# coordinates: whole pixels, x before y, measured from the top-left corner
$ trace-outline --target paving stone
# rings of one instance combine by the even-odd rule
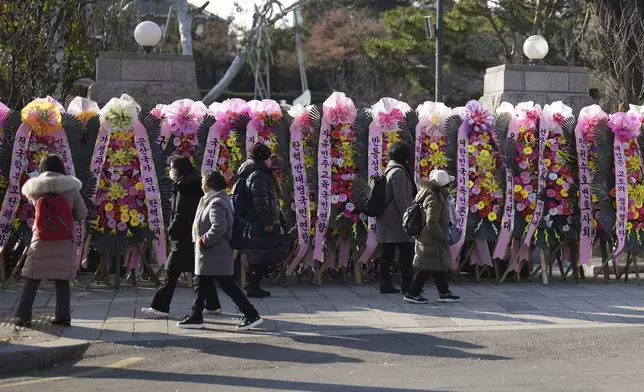
[[[334,330],[349,329],[349,326],[343,318],[314,318],[313,321],[318,330],[323,331]]]
[[[289,320],[276,320],[274,321],[278,331],[285,332],[304,332],[317,331],[316,327],[310,319],[291,319]]]
[[[360,317],[344,317],[343,319],[351,329],[365,329],[369,328],[380,329],[386,329],[387,325],[384,320],[377,316],[362,316]]]
[[[537,310],[533,306],[524,301],[518,301],[514,300],[512,301],[496,301],[497,304],[509,311],[514,313],[517,312],[531,312]]]
[[[401,315],[396,317],[388,316],[381,316],[382,319],[389,328],[416,328],[421,327],[416,320],[410,316]]]
[[[319,305],[304,305],[305,309],[311,318],[323,318],[340,317],[340,315],[333,305],[327,304],[321,304]]]
[[[416,322],[419,326],[424,328],[447,327],[455,327],[459,325],[452,319],[446,316],[412,316]]]

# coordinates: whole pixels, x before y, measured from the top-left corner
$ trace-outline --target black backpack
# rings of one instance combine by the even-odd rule
[[[251,228],[247,221],[244,218],[249,210],[252,208],[252,200],[247,185],[247,179],[240,177],[233,186],[232,197],[234,212],[233,228],[231,238],[229,239],[229,243],[232,249],[239,250],[247,250],[250,243],[250,232]]]
[[[403,227],[407,235],[411,237],[415,237],[419,235],[424,227],[424,223],[422,207],[421,205],[414,202],[411,206],[407,208],[403,215],[402,221]]]
[[[382,175],[372,178],[370,186],[369,194],[364,202],[363,211],[368,217],[377,217],[383,214],[388,205],[391,201],[387,202],[385,201],[386,195],[386,174],[394,168],[388,168]]]

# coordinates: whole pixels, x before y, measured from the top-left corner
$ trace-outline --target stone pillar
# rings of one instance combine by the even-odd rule
[[[585,68],[581,67],[551,66],[535,65],[506,64],[486,69],[484,80],[484,94],[480,101],[483,106],[493,111],[504,101],[515,104],[526,101],[533,101],[541,106],[557,101],[562,101],[573,109],[576,116],[583,107],[593,104],[594,101],[589,94],[588,74]]]
[[[114,97],[120,97],[123,92],[133,97],[141,106],[144,111],[148,111],[158,104],[169,104],[178,99],[189,98],[195,100],[202,99],[196,84],[196,77],[195,64],[192,56],[159,54],[101,52],[97,60],[96,67],[96,81],[89,88],[88,97],[98,103],[101,107]]]

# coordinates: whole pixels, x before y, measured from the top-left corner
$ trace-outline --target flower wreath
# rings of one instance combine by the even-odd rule
[[[520,241],[525,238],[537,204],[538,191],[539,119],[542,111],[540,106],[530,102],[519,103],[516,107],[504,101],[497,110],[496,126],[507,176],[505,189],[512,191],[506,192],[505,207],[500,235],[493,257],[504,260],[512,238],[517,248],[515,255],[509,262],[513,263],[527,259],[528,247],[520,245]]]
[[[66,171],[71,175],[75,174],[67,136],[63,127],[63,118],[64,108],[52,97],[36,99],[22,109],[21,114],[21,124],[17,130],[14,139],[8,188],[3,201],[0,216],[0,253],[6,243],[8,236],[15,232],[23,243],[31,238],[35,212],[33,207],[21,192],[22,185],[30,178],[37,175],[37,166],[41,159],[51,154],[56,154],[61,158],[65,166]],[[75,224],[75,243],[83,242],[79,236],[82,231],[81,225]],[[70,133],[78,130],[74,127],[70,127]]]
[[[559,101],[549,105],[545,105],[540,120],[540,130],[539,143],[540,147],[539,164],[539,199],[525,241],[525,245],[533,244],[542,249],[555,250],[571,242],[579,242],[579,214],[578,201],[577,158],[574,152],[575,146],[573,130],[575,120],[571,108]]]
[[[357,111],[353,101],[343,93],[335,92],[323,103],[323,113],[318,150],[318,215],[313,258],[319,261],[326,261],[323,256],[324,250],[328,247],[325,241],[328,228],[331,228],[332,237],[345,238],[352,232],[354,239],[359,235],[360,230],[365,231],[364,223],[367,217],[356,210],[354,190],[354,181],[357,177],[359,171],[355,160],[353,145],[356,141],[354,130],[354,123],[357,115]],[[330,252],[328,256],[333,257],[334,252]]]
[[[202,164],[202,172],[207,172],[216,168],[222,172],[228,183],[227,192],[231,192],[237,170],[243,162],[245,154],[245,147],[242,135],[250,119],[250,106],[242,99],[235,98],[229,99],[221,103],[213,103],[208,109],[211,114],[214,115],[216,122],[210,127]]]
[[[5,127],[7,126],[5,123],[11,112],[9,108],[0,101],[0,153],[9,155],[7,150],[9,142],[9,138],[5,134]],[[8,184],[8,173],[9,169],[7,168],[5,173],[5,167],[0,167],[0,206],[4,199],[4,195],[6,191]]]
[[[579,203],[581,227],[580,236],[580,264],[589,264],[592,254],[592,245],[595,237],[607,240],[609,235],[598,223],[598,196],[596,190],[592,186],[598,171],[597,157],[599,149],[598,145],[595,141],[597,130],[600,126],[605,126],[608,116],[597,104],[582,108],[579,114],[578,121],[575,132],[579,178]]]
[[[130,97],[124,94],[121,98],[113,98],[100,110],[101,134],[95,148],[92,160],[92,172],[96,174],[97,186],[94,202],[97,207],[96,215],[91,223],[92,240],[97,251],[110,258],[126,255],[125,263],[130,269],[134,269],[140,261],[140,252],[131,251],[147,241],[151,241],[154,246],[156,258],[160,265],[166,262],[166,245],[160,189],[147,130],[138,117],[140,106]]]
[[[445,122],[452,114],[452,109],[440,102],[426,102],[418,106],[416,110],[418,118],[418,123],[415,129],[416,138],[415,143],[415,157],[414,161],[415,165],[414,170],[416,183],[423,178],[428,178],[432,170],[448,170],[447,139],[445,131]]]
[[[456,226],[464,233],[460,241],[451,247],[454,269],[458,269],[459,254],[466,239],[474,243],[470,261],[473,264],[492,266],[492,261],[489,250],[489,243],[496,243],[503,211],[504,193],[504,183],[501,179],[505,177],[502,170],[501,159],[493,129],[493,116],[476,101],[469,101],[464,109],[454,109],[463,119],[457,131],[453,125],[448,126],[448,139],[457,141],[448,143],[456,147],[450,149],[453,155],[450,160],[456,162],[457,184]]]

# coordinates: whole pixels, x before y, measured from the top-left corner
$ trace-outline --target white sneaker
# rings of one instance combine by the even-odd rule
[[[149,307],[147,308],[142,308],[141,311],[146,315],[152,318],[167,318],[169,315],[169,313],[159,311],[153,308]]]
[[[204,309],[203,314],[214,315],[221,315],[222,313],[221,308],[220,308],[212,310]]]

